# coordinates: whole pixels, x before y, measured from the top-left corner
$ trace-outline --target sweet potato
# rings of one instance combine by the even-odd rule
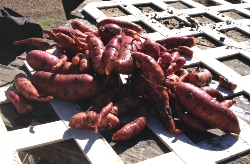
[[[237,118],[235,114],[229,109],[221,104],[221,103],[217,101],[203,90],[189,83],[177,82],[179,83],[168,83],[167,85],[171,92],[175,94],[178,100],[187,111],[196,116],[208,124],[214,127],[216,127],[226,132],[229,132],[239,134],[241,130],[240,129],[239,123]]]
[[[132,29],[133,30],[137,32],[137,33],[141,33],[142,32],[142,28],[138,25],[132,22],[118,20],[109,18],[108,19],[104,19],[97,23],[96,25],[99,29],[100,26],[104,26],[106,24],[111,24],[109,23],[115,24],[121,27],[122,28]]]
[[[212,76],[211,72],[207,69],[200,68],[199,64],[196,69],[193,71],[189,72],[189,73],[186,77],[187,82],[188,82],[198,87],[201,87],[206,86],[210,84],[212,80]]]
[[[92,66],[96,73],[101,74],[99,75],[104,75],[106,71],[105,70],[105,66],[103,54],[104,52],[104,48],[105,48],[102,42],[99,38],[94,35],[90,35],[92,34],[88,35],[87,39],[89,54],[92,62]]]
[[[36,50],[32,50],[27,53],[26,60],[30,67],[32,68],[36,71],[51,71],[52,67],[57,65],[57,64],[60,60],[59,58],[51,54],[46,52],[47,51]]]
[[[87,111],[85,112],[80,112],[72,116],[69,123],[69,127],[76,129],[89,128],[94,128],[95,124],[96,126],[97,118],[97,113],[94,111]],[[112,114],[110,113],[108,114],[102,118],[102,120],[99,126],[100,127],[106,128],[111,127],[117,127],[121,124],[120,123],[119,119],[115,116]]]
[[[221,103],[223,106],[229,108],[237,102],[237,101],[233,99],[231,100],[225,100],[222,102]]]
[[[142,44],[142,48],[141,52],[146,54],[152,57],[157,61],[160,56],[160,48],[158,44],[153,40],[147,38]]]
[[[179,119],[184,123],[190,127],[196,130],[202,131],[206,131],[208,129],[208,125],[203,121],[201,120],[197,117],[192,115],[193,114],[187,113],[186,113],[185,109],[184,111],[177,100],[175,104],[176,109],[176,113],[177,113]]]
[[[114,68],[115,62],[117,59],[119,55],[120,49],[120,47],[122,35],[117,35],[114,37],[107,43],[104,54],[104,61],[105,65],[106,75],[108,75],[112,72]]]
[[[191,36],[189,37],[184,37],[178,36],[176,37],[171,37],[164,39],[156,41],[158,43],[166,47],[173,46],[183,46],[192,47],[196,45],[196,40],[195,38]]]
[[[115,24],[106,24],[104,25],[99,27],[98,30],[99,34],[101,39],[105,46],[113,37],[115,37],[117,35],[122,34],[122,28],[119,26]]]
[[[167,128],[169,132],[174,133],[179,133],[179,131],[176,127],[173,119],[171,110],[169,102],[169,97],[167,92],[165,88],[164,87],[166,80],[164,76],[164,73],[162,69],[158,63],[152,57],[147,55],[143,53],[135,52],[133,52],[132,55],[136,60],[139,64],[142,71],[143,76],[145,77],[148,82],[149,80],[149,86],[148,90],[149,92],[149,96],[152,100],[154,104],[156,109],[159,113],[162,121],[163,123]]]
[[[51,48],[51,46],[45,39],[41,38],[36,38],[32,37],[32,38],[23,39],[23,40],[14,41],[13,44],[14,46],[23,45],[27,45],[40,50],[47,50]]]
[[[168,67],[170,66],[168,65],[170,65],[172,61],[172,57],[170,53],[166,52],[163,52],[160,56],[157,61],[161,67],[161,68]]]
[[[165,73],[166,75],[170,75],[174,74],[174,73],[182,68],[183,68],[184,64],[185,66],[186,60],[184,57],[179,57],[174,61],[173,61],[167,69]]]
[[[31,80],[35,87],[39,90],[45,94],[51,95],[57,98],[64,100],[79,100],[85,98],[89,98],[99,94],[100,90],[100,87],[98,82],[96,78],[95,77],[88,74],[68,74],[66,75],[62,74],[58,74],[47,72],[41,71],[37,71],[31,76]]]
[[[177,46],[179,47],[175,48],[175,50],[182,54],[186,55],[191,58],[193,58],[194,51],[189,47],[185,46]]]
[[[79,66],[77,66],[73,64],[71,63],[73,62],[66,62],[59,67],[55,69],[53,69],[50,71],[51,73],[62,74],[80,74]]]
[[[223,95],[217,90],[208,86],[205,86],[200,88],[202,89],[212,97],[217,99],[216,100],[219,102],[221,102],[225,101],[225,99]]]
[[[112,108],[110,113],[114,114],[116,116],[121,116],[125,113],[131,110],[134,110],[140,106],[145,100],[146,99],[140,96],[131,96],[133,97],[129,97],[116,103],[114,103],[114,106]]]
[[[71,25],[73,29],[76,29],[82,32],[83,33],[90,32],[94,34],[97,33],[94,29],[90,27],[83,22],[82,22],[79,20],[75,19],[71,21]]]
[[[128,123],[119,130],[113,134],[112,139],[112,141],[121,140],[127,140],[137,136],[145,127],[147,123],[147,121],[149,114],[149,109],[146,105],[139,107],[136,111],[135,115],[132,121]]]
[[[231,81],[230,81],[226,78],[220,75],[219,78],[219,86],[220,86],[228,90],[233,92],[237,87],[237,84],[236,84]]]
[[[18,113],[21,114],[25,114],[30,113],[33,109],[32,104],[31,106],[27,99],[22,96],[22,95],[17,92],[10,91],[8,94],[8,97],[12,103],[15,107]]]
[[[95,134],[96,133],[98,133],[98,127],[99,127],[101,123],[103,118],[109,114],[112,109],[113,105],[113,103],[111,102],[109,103],[104,107],[102,109],[99,114],[98,114],[96,119],[97,119],[96,123],[94,127]]]
[[[98,94],[94,99],[93,106],[91,106],[88,110],[94,111],[96,112],[100,112],[102,108],[106,106],[108,103],[112,102],[114,94],[115,94],[117,90],[115,89],[111,90],[106,90]]]
[[[24,74],[22,73],[18,73],[14,78],[14,84],[19,93],[27,99],[30,100],[35,100],[43,102],[49,101],[50,100],[54,98],[51,96],[46,96],[44,97],[39,94],[37,90],[31,82],[29,78]]]
[[[141,96],[145,96],[148,95],[147,89],[145,89],[149,87],[149,82],[142,76],[142,72],[140,68],[136,69],[133,73],[131,77],[131,88],[133,95]]]
[[[84,33],[77,29],[72,29],[60,27],[58,28],[54,28],[52,29],[53,33],[63,33],[71,37],[74,36],[82,38],[86,38],[87,36],[88,35]]]
[[[136,62],[135,61],[131,55],[131,53],[133,50],[136,51],[136,48],[134,44],[132,44],[132,42],[133,38],[125,35],[122,38],[121,44],[120,47],[119,55],[117,59],[114,64],[114,70],[122,74],[132,74],[136,66]]]

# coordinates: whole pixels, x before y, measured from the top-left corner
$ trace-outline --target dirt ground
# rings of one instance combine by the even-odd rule
[[[157,20],[168,28],[171,29],[178,29],[193,26],[197,26],[196,22],[192,22],[193,19],[197,20],[199,25],[204,25],[210,23],[217,23],[219,20],[208,15],[194,15],[190,21],[189,24],[174,17],[173,18],[163,19]],[[226,59],[222,59],[221,62],[225,64],[243,76],[250,74],[250,64],[249,60],[243,57],[239,54],[236,55]],[[205,35],[196,35],[197,47],[203,50],[217,47],[222,45],[221,43]],[[227,36],[238,42],[248,41],[250,37],[246,34],[236,29],[227,30],[221,31]],[[222,164],[237,164],[250,163],[250,153],[247,152],[231,159],[220,163]],[[239,103],[235,105],[246,110],[250,111],[249,107],[250,97],[244,94],[235,96],[235,98]],[[100,10],[104,12],[108,17],[117,16],[123,16],[128,14],[124,11],[120,8],[100,8]],[[139,5],[135,7],[137,7],[144,13],[148,13],[158,11],[162,10],[152,5]],[[245,18],[246,16],[240,13],[236,13],[234,10],[221,13],[235,20]],[[50,162],[43,160],[38,157],[34,157],[30,156],[26,163],[27,164],[35,163],[40,164],[50,164]],[[185,9],[192,7],[187,4],[179,2],[168,2],[169,5],[177,9]],[[212,2],[208,0],[194,0],[197,2],[202,4],[206,6],[212,6],[219,5],[218,3]],[[139,24],[144,28],[144,32],[152,32],[152,29],[143,24]],[[50,4],[56,1],[58,6],[63,8],[63,4],[58,2],[58,0],[51,0]],[[166,154],[169,150],[161,147],[159,151]],[[232,3],[240,3],[240,0],[231,0]],[[156,144],[151,142],[154,141],[149,141],[145,144],[154,145]],[[21,158],[23,159],[26,153],[20,153]],[[21,14],[26,14],[24,10],[20,10]],[[103,135],[108,137],[109,134],[103,133]],[[60,10],[61,14],[65,14],[63,10]],[[65,17],[64,17],[62,21],[65,21]],[[37,15],[34,15],[36,20]],[[160,147],[155,147],[156,150]],[[138,149],[134,151],[139,151]],[[136,142],[137,140],[133,141]],[[69,17],[69,15],[66,16]]]

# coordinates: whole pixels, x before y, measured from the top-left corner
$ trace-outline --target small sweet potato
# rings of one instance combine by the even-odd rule
[[[31,82],[29,78],[24,74],[22,73],[18,73],[14,78],[14,84],[19,93],[27,99],[30,100],[35,100],[45,102],[50,100],[54,98],[51,96],[42,97],[38,92],[37,90]]]
[[[30,113],[33,109],[33,108],[30,104],[27,99],[22,96],[22,95],[17,92],[10,91],[8,94],[8,98],[10,99],[12,103],[15,107],[18,113],[21,114],[25,114]]]
[[[237,84],[233,83],[233,82],[228,80],[228,79],[222,76],[219,76],[219,86],[220,86],[228,90],[233,92],[237,87]]]

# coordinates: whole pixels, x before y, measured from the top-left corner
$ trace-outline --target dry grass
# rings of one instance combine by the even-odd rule
[[[44,30],[48,30],[52,28],[57,27],[62,24],[66,21],[66,18],[61,0],[1,0],[0,2],[0,6],[6,7],[11,9],[24,16],[30,17],[38,23]]]

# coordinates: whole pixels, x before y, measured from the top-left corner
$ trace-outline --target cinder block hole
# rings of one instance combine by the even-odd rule
[[[246,19],[250,19],[250,17],[247,15],[239,11],[235,10],[228,10],[226,11],[221,11],[222,14],[231,18],[235,20]]]
[[[152,33],[156,31],[154,30],[143,22],[141,21],[137,21],[139,22],[135,22],[133,23],[137,24],[141,26],[143,30],[142,33],[145,33],[143,34],[148,33]]]
[[[218,47],[223,46],[223,44],[216,40],[212,38],[205,34],[200,34],[198,35],[194,35],[194,36],[196,39],[196,46],[202,50],[211,49],[209,48],[214,48]]]
[[[245,76],[250,74],[250,60],[239,53],[237,54],[223,58],[219,59],[218,60],[236,72],[242,76]]]
[[[221,5],[220,3],[210,0],[192,0],[194,1],[208,7],[212,6],[216,6]]]
[[[235,106],[240,108],[246,111],[250,112],[250,107],[249,109],[250,103],[250,95],[249,97],[246,93],[242,92],[233,96],[228,97],[225,99],[235,99],[237,101],[235,105],[234,103]],[[249,122],[250,124],[250,121]]]
[[[196,19],[199,23],[200,24],[208,24],[222,22],[220,20],[206,13],[202,14],[191,15],[192,18]]]
[[[97,8],[100,10],[108,17],[116,17],[130,15],[130,13],[123,9],[123,8],[119,6],[115,6],[113,7],[105,7],[101,8],[103,7]]]
[[[187,9],[194,8],[194,7],[190,5],[180,1],[177,1],[173,2],[165,2],[165,3],[174,8],[178,10]]]
[[[76,143],[73,139],[68,139],[70,140],[63,141],[34,148],[26,150],[21,151],[23,152],[18,152],[19,157],[22,161],[28,152],[29,156],[25,163],[35,163],[51,164],[56,163],[78,163],[89,164],[89,162]],[[34,160],[33,162],[31,161]]]
[[[165,11],[152,3],[144,3],[146,4],[133,5],[136,7],[140,10],[141,10],[141,12],[145,14],[148,13],[154,12],[158,12]]]
[[[30,105],[33,106],[33,110],[29,113],[21,115],[22,114],[17,113],[17,112],[13,104],[11,103],[7,103],[2,105],[1,113],[3,117],[7,118],[9,119],[4,119],[4,122],[8,131],[16,130],[19,129],[42,124],[49,123],[60,120],[60,119],[55,112],[51,106],[48,102],[44,102],[32,101],[31,100]]]
[[[249,157],[250,151],[247,151],[242,153],[236,155],[236,156],[233,157],[217,163],[218,164],[228,164],[239,163],[237,162],[241,163],[241,159],[243,162],[243,164],[245,160],[246,162]],[[246,163],[248,163],[247,161]]]
[[[249,41],[250,37],[250,35],[243,31],[237,28],[232,28],[228,29],[224,29],[219,31],[224,34],[230,38],[238,42],[240,42]]]
[[[187,27],[188,27],[192,26],[188,24],[184,21],[176,17],[172,17],[170,18],[166,18],[158,19],[156,20],[167,27],[167,28],[172,29],[179,29]]]
[[[224,0],[226,1],[233,4],[236,4],[247,3],[242,0]]]
[[[92,24],[96,24],[96,20],[89,14],[85,11],[83,10],[82,9],[81,13],[84,17],[84,19],[88,21]]]
[[[202,63],[200,61],[199,63],[193,64],[186,66],[184,66],[184,69],[187,69],[189,71],[195,71],[193,70],[197,69],[197,68],[199,64],[201,69],[206,69],[210,71],[212,75],[212,80],[217,81],[219,81],[219,75]]]
[[[159,138],[155,136],[153,132],[147,127],[145,127],[139,134],[139,135],[135,137],[128,140],[120,141],[111,141],[112,136],[118,129],[113,129],[102,131],[101,132],[102,135],[112,147],[113,149],[121,158],[123,160],[126,158],[128,161],[122,161],[129,164],[131,160],[134,163],[136,163],[146,159],[145,158],[149,159],[166,153],[171,152]],[[159,119],[158,117],[154,119]],[[125,157],[127,156],[128,158]]]

